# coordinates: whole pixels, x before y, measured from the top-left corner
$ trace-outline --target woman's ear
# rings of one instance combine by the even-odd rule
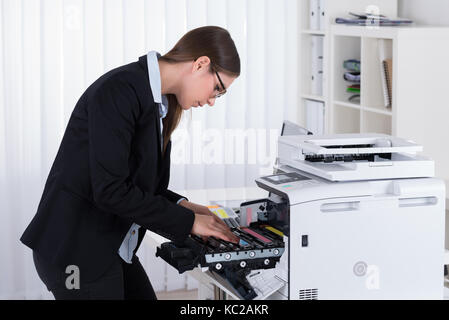
[[[200,57],[194,61],[193,68],[192,72],[193,71],[209,70],[210,61],[209,57],[205,56],[202,56]]]

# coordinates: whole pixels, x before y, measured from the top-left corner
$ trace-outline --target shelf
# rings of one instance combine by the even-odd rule
[[[385,108],[384,110],[382,109],[377,108],[365,107],[363,105],[362,109],[365,111],[368,111],[374,113],[382,114],[383,115],[392,116],[393,113],[392,113],[391,109],[389,109]]]
[[[360,104],[353,103],[349,102],[341,101],[333,101],[334,104],[337,105],[351,108],[355,109],[360,110],[361,108]]]
[[[393,114],[391,110],[385,108],[385,110],[377,108],[373,108],[360,105],[355,103],[340,101],[333,101],[333,102],[335,105],[347,107],[365,111],[375,113],[384,115],[388,116],[392,116],[392,114]],[[313,100],[317,100],[319,99],[315,99]]]
[[[356,26],[352,25],[336,24],[332,24],[330,28],[332,34],[340,36],[362,37],[373,38],[381,38],[392,39],[396,37],[398,30],[407,28],[411,28],[409,26],[407,27],[402,26],[400,27],[396,26],[392,27],[386,26],[378,27]]]
[[[326,98],[323,96],[314,95],[308,94],[303,94],[302,93],[301,98],[305,99],[314,100],[322,102],[326,102]]]
[[[327,32],[323,30],[314,30],[308,29],[305,29],[301,30],[301,33],[304,34],[319,35],[322,36],[326,36],[327,34]]]

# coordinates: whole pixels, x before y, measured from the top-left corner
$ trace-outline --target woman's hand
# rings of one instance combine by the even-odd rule
[[[226,227],[227,227],[226,223],[221,219],[215,215],[212,211],[210,211],[208,207],[194,203],[184,200],[182,200],[179,204],[193,211],[194,211],[195,214],[211,216],[219,223]]]
[[[230,230],[226,225],[223,225],[215,220],[212,216],[199,214],[195,214],[195,218],[191,233],[196,234],[202,236],[203,240],[207,240],[207,237],[212,236],[231,242],[235,243],[239,243],[239,238],[234,234]]]
[[[214,236],[223,240],[232,242],[237,243],[239,242],[239,238],[231,232],[229,228],[223,220],[218,217],[205,206],[197,204],[184,200],[182,200],[179,204],[195,212],[195,219],[193,227],[191,233],[193,233],[201,236],[205,242],[209,236]]]

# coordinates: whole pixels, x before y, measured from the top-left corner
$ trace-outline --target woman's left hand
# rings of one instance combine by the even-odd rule
[[[178,204],[191,210],[196,214],[213,216],[216,221],[227,227],[226,223],[221,219],[215,215],[211,210],[210,212],[209,207],[194,203],[184,200],[183,200]]]

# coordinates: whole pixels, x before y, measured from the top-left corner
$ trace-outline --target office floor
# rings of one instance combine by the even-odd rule
[[[160,292],[156,292],[157,298],[160,300],[197,300],[198,294],[198,290],[196,289],[194,290],[178,290],[167,292],[164,291]]]

